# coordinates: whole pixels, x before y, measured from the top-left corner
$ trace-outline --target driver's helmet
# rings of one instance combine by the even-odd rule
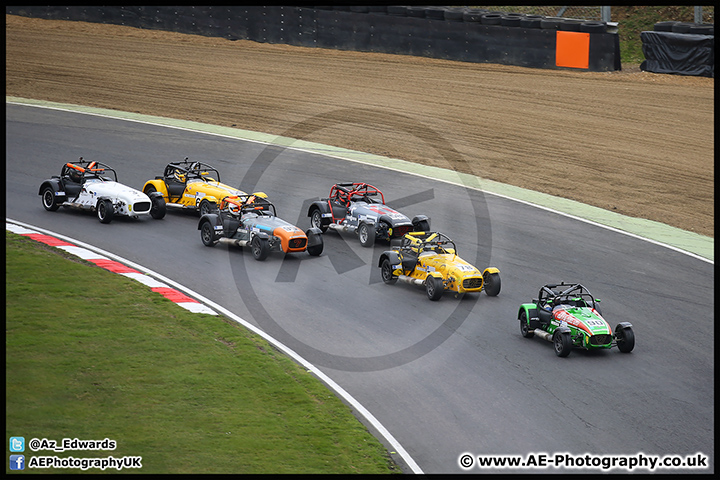
[[[173,174],[174,178],[179,182],[184,183],[186,178],[184,173],[183,170],[179,169],[175,169],[174,173]]]
[[[81,179],[81,175],[79,171],[75,169],[70,169],[69,174],[70,179],[74,182],[79,183],[80,183]]]
[[[232,202],[228,203],[228,210],[230,214],[235,215],[235,216],[240,215],[240,207],[236,204],[237,203]]]

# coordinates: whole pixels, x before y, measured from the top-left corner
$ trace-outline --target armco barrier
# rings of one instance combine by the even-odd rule
[[[445,7],[312,7],[254,6],[243,7],[189,6],[153,7],[141,6],[74,6],[70,7],[36,6],[14,7],[8,6],[5,13],[31,17],[104,23],[209,36],[311,47],[410,55],[479,63],[491,63],[549,69],[578,69],[592,71],[621,70],[618,34],[607,32],[606,25],[600,22],[584,22],[554,17],[542,18],[509,13],[475,11]]]

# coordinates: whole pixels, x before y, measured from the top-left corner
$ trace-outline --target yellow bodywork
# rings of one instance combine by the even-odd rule
[[[162,193],[166,203],[180,205],[186,208],[198,209],[201,200],[206,200],[218,204],[224,198],[229,195],[237,195],[246,196],[247,193],[228,185],[222,183],[210,177],[203,177],[203,179],[194,179],[190,180],[185,184],[185,188],[181,195],[171,197],[168,191],[165,181],[162,179],[155,179],[147,181],[143,187],[143,192],[147,193],[148,186],[152,186],[157,191]]]
[[[483,290],[485,274],[499,273],[499,269],[492,267],[486,268],[483,272],[457,255],[453,249],[440,247],[433,250],[427,250],[427,244],[432,242],[435,234],[423,240],[419,239],[415,242],[418,246],[415,252],[418,256],[418,262],[414,269],[408,276],[415,279],[425,281],[428,276],[433,276],[443,280],[444,288],[458,293],[477,292]],[[412,239],[416,236],[426,235],[424,232],[410,232],[404,237]],[[399,276],[404,274],[402,267],[394,270],[393,275]],[[421,245],[426,245],[426,250],[419,252]]]

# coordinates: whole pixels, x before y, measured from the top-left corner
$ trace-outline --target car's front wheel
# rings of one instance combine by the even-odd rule
[[[440,299],[444,291],[444,287],[441,279],[430,275],[425,280],[426,293],[428,297],[431,301],[436,301]]]
[[[215,238],[214,229],[209,221],[205,221],[202,225],[200,230],[201,232],[201,239],[204,245],[210,247],[214,246],[218,242]]]
[[[420,220],[416,225],[414,230],[420,232],[426,232],[430,231],[430,225],[428,220]]]
[[[486,272],[483,276],[483,280],[485,293],[489,296],[496,296],[500,293],[501,287],[501,281],[499,273],[492,273]]]
[[[58,210],[59,206],[55,199],[55,194],[53,188],[48,186],[43,191],[42,195],[42,199],[43,207],[48,211],[54,211]]]
[[[159,195],[154,195],[150,197],[151,201],[151,207],[150,214],[153,219],[162,219],[166,214],[166,203],[163,197]]]
[[[207,200],[202,200],[199,205],[199,210],[200,216],[211,213],[215,208],[215,206],[214,202],[211,202]]]
[[[620,324],[616,327],[615,334],[618,350],[623,353],[628,353],[632,351],[634,347],[635,341],[634,337],[634,333],[631,327],[627,327],[623,328]]]
[[[111,222],[114,216],[114,208],[112,202],[107,199],[99,200],[97,206],[96,205],[98,219],[102,223],[107,224]]]
[[[572,340],[569,332],[564,332],[556,331],[553,337],[553,341],[555,352],[558,357],[566,357],[570,354],[572,347]]]
[[[267,239],[261,238],[255,235],[251,241],[251,250],[253,255],[256,260],[261,261],[265,260],[269,253],[270,247]]]
[[[527,318],[526,311],[522,311],[520,318],[520,330],[523,337],[528,338],[534,338],[534,332],[530,330]]]
[[[390,260],[386,258],[381,265],[381,276],[384,283],[391,285],[396,283],[399,278],[393,275],[393,269]]]

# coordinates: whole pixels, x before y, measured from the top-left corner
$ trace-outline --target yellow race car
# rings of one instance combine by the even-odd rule
[[[483,272],[458,256],[455,243],[445,235],[439,232],[409,232],[403,236],[399,244],[381,255],[378,263],[384,283],[393,284],[399,280],[408,283],[425,287],[429,300],[438,301],[446,290],[456,292],[456,294],[485,291],[488,296],[497,296],[501,288],[500,271],[494,267],[488,267]]]
[[[203,215],[215,210],[222,199],[229,195],[246,196],[246,193],[238,189],[220,182],[220,174],[213,166],[200,162],[191,162],[186,158],[181,162],[169,163],[165,168],[164,174],[146,182],[142,189],[144,193],[150,196],[152,192],[161,192],[168,208],[176,208],[195,211]]]

